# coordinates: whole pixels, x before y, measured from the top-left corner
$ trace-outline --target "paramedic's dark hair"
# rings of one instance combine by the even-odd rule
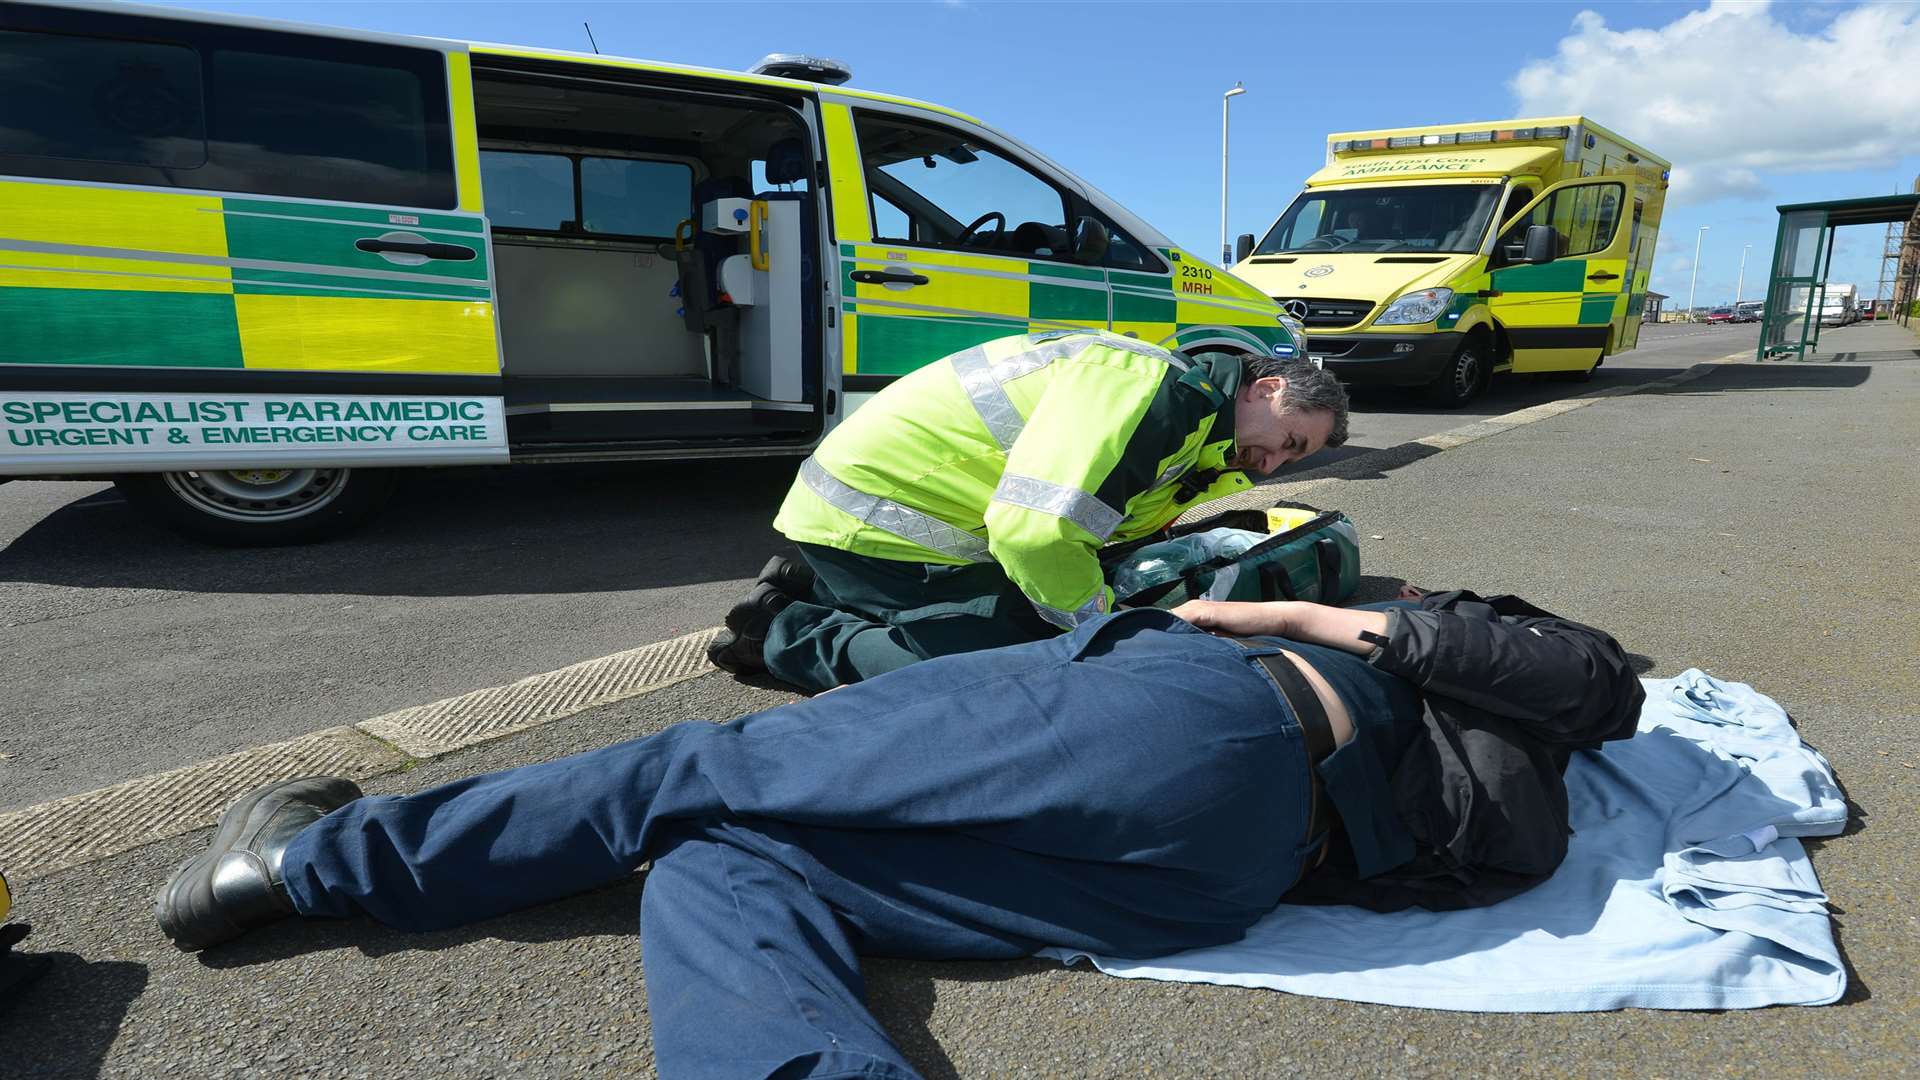
[[[1243,385],[1262,378],[1278,377],[1287,381],[1282,400],[1284,410],[1290,412],[1330,412],[1334,418],[1331,433],[1325,445],[1329,448],[1343,446],[1348,438],[1348,394],[1334,375],[1303,360],[1250,356],[1243,361]]]

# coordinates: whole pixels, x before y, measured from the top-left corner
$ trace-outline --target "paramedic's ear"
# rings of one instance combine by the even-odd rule
[[[1283,396],[1287,383],[1285,377],[1275,376],[1268,376],[1247,381],[1243,387],[1244,398],[1248,402]]]

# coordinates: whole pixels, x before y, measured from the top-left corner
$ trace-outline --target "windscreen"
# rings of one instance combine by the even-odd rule
[[[1447,184],[1305,191],[1297,198],[1256,248],[1254,254],[1337,252],[1365,253],[1471,252],[1478,249],[1502,188],[1496,184],[1464,185]]]

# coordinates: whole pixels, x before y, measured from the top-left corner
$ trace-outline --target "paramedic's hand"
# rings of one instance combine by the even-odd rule
[[[1171,609],[1171,613],[1200,629],[1226,636],[1290,636],[1292,609],[1299,606],[1298,602],[1285,601],[1267,602],[1225,602],[1194,599]]]

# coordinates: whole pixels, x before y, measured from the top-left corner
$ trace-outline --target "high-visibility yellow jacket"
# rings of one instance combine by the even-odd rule
[[[790,539],[883,559],[954,565],[995,560],[1045,619],[1065,628],[1113,608],[1097,559],[1101,544],[1154,533],[1193,505],[1251,487],[1245,472],[1225,468],[1233,452],[1234,399],[1242,376],[1241,359],[1223,353],[1188,357],[1102,331],[1065,331],[994,340],[934,362],[891,384],[835,429],[804,464],[774,523]],[[1219,471],[1203,486],[1180,499],[1182,478]]]

